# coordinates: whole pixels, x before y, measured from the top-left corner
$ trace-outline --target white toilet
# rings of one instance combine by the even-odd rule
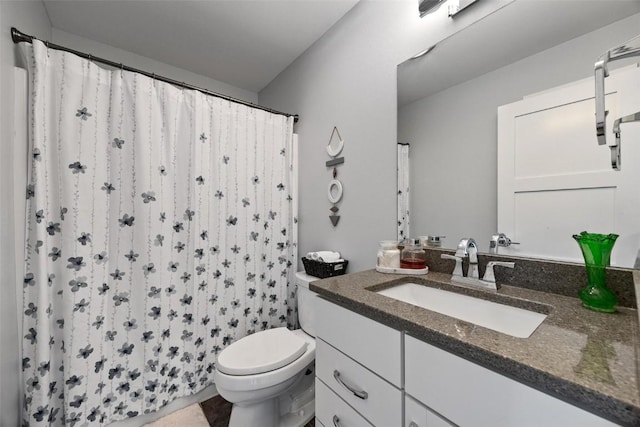
[[[214,374],[214,379],[217,390],[222,397],[233,404],[229,427],[301,427],[313,418],[315,411],[314,373],[315,357],[314,301],[316,294],[309,290],[309,282],[319,279],[299,271],[296,276],[299,329],[291,331],[284,327],[261,331],[245,337],[233,343],[220,353]]]

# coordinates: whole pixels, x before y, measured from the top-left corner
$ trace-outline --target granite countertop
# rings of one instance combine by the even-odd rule
[[[639,388],[640,354],[639,315],[636,309],[620,308],[613,314],[598,313],[583,308],[579,299],[515,286],[504,286],[497,292],[468,289],[452,284],[448,274],[431,272],[424,276],[409,276],[377,273],[375,269],[311,282],[310,288],[325,298],[356,312],[492,370],[619,424],[640,426],[640,393]],[[407,281],[472,295],[499,302],[506,299],[510,304],[549,313],[547,318],[529,338],[517,338],[374,293],[396,283]],[[640,273],[634,273],[636,288],[640,288]]]

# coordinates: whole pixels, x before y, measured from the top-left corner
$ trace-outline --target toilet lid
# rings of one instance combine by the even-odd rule
[[[286,328],[282,327],[262,331],[245,337],[232,344],[221,352],[218,358],[217,368],[220,372],[232,375],[249,375],[267,372],[283,367],[300,357],[306,350],[307,342]]]

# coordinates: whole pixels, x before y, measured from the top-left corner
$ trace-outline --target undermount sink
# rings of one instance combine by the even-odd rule
[[[378,291],[376,293],[458,319],[519,338],[528,338],[545,319],[547,315],[533,311],[439,289],[415,283],[405,283]]]

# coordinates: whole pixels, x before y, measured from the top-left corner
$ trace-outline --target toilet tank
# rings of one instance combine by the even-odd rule
[[[297,272],[296,275],[297,297],[298,311],[298,318],[301,329],[310,336],[314,337],[316,336],[315,325],[315,301],[317,294],[309,289],[309,283],[320,279],[309,275],[304,272]]]

